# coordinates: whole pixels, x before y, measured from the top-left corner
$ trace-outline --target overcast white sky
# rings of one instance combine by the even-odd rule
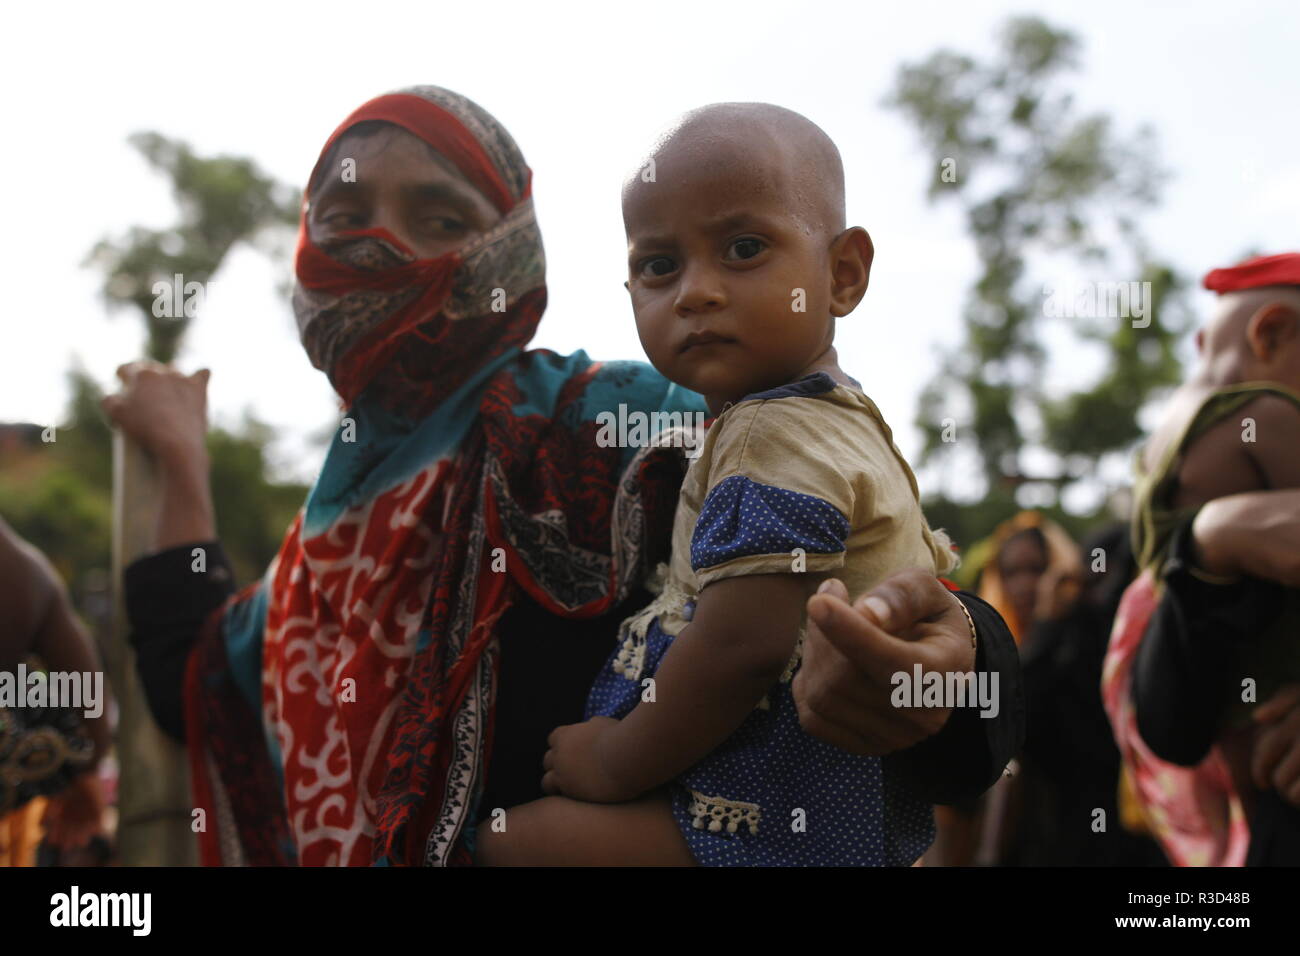
[[[167,188],[125,142],[131,131],[150,129],[189,141],[199,152],[247,155],[278,178],[301,186],[325,137],[352,108],[373,95],[417,82],[448,86],[482,103],[512,131],[529,161],[549,263],[550,307],[534,344],[565,352],[584,347],[593,358],[642,358],[625,295],[618,183],[661,126],[684,109],[718,100],[765,100],[803,112],[829,132],[846,160],[850,222],[868,227],[878,249],[870,291],[838,336],[842,363],[877,400],[909,458],[920,446],[912,423],[917,395],[932,366],[935,343],[953,338],[977,261],[954,208],[927,205],[923,188],[936,169],[902,119],[879,105],[899,65],[946,45],[983,55],[1007,15],[1034,12],[1081,34],[1084,66],[1073,85],[1085,107],[1111,112],[1124,130],[1148,120],[1157,128],[1163,163],[1175,173],[1160,210],[1142,223],[1155,250],[1196,276],[1252,247],[1278,252],[1300,247],[1300,123],[1296,119],[1300,6],[1285,2],[906,2],[592,3],[365,3],[76,4],[8,7],[0,65],[5,137],[5,228],[0,236],[8,293],[0,342],[0,420],[57,421],[66,403],[65,371],[75,359],[106,384],[116,366],[141,354],[141,322],[129,312],[108,318],[97,294],[98,275],[81,264],[93,242],[137,223],[164,227],[175,214]],[[304,478],[314,473],[322,453],[303,440],[337,418],[332,391],[299,349],[291,314],[263,260],[248,251],[232,254],[209,308],[197,320],[180,361],[183,368],[211,367],[214,417],[232,423],[247,409],[276,427],[281,467]],[[1079,373],[1071,356],[1060,364],[1063,374]],[[1196,299],[1203,315],[1210,293]]]

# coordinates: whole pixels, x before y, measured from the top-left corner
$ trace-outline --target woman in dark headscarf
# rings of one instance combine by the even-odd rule
[[[146,686],[160,723],[188,736],[196,796],[211,822],[200,840],[205,863],[438,864],[470,862],[476,821],[492,811],[540,796],[541,758],[550,729],[580,720],[585,693],[626,611],[649,600],[642,584],[664,556],[684,460],[679,447],[605,447],[596,417],[602,412],[672,415],[686,425],[705,405],[644,365],[525,350],[545,305],[544,257],[530,197],[531,173],[510,136],[489,114],[459,95],[432,86],[372,99],[350,116],[328,140],[309,183],[298,248],[294,305],[305,348],[344,399],[346,411],[318,480],[264,579],[229,599],[229,569],[213,537],[202,452],[157,405],[166,394],[201,422],[205,372],[190,380],[158,368],[127,368],[128,390],[106,406],[120,424],[156,453],[165,476],[159,553],[128,568],[127,598]],[[205,547],[207,574],[185,574],[194,547]],[[980,633],[994,649],[1004,642],[996,620]],[[186,665],[183,722],[174,689]],[[932,746],[924,758],[938,767],[946,757]],[[987,728],[966,727],[985,748]]]

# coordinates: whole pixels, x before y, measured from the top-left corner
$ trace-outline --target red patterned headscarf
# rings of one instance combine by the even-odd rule
[[[347,119],[321,152],[327,158],[337,138],[356,123],[379,119],[409,130],[448,159],[503,215],[498,223],[451,254],[423,261],[383,230],[364,230],[318,247],[302,229],[294,304],[308,354],[330,377],[349,408],[318,479],[267,574],[214,615],[189,660],[186,723],[196,803],[210,822],[199,838],[204,863],[445,865],[471,862],[478,808],[491,754],[498,669],[498,624],[513,605],[530,600],[555,618],[601,616],[623,601],[666,552],[683,466],[679,449],[607,447],[599,441],[598,415],[619,408],[631,415],[703,412],[701,397],[672,385],[647,365],[524,349],[545,307],[544,258],[529,196],[529,170],[505,129],[471,102],[444,89],[421,87],[372,100]],[[566,630],[559,620],[532,639],[563,641]]]
[[[352,231],[319,246],[310,239],[307,222],[311,196],[305,195],[297,250],[294,307],[303,343],[314,365],[327,373],[347,407],[371,384],[384,391],[388,405],[419,413],[452,393],[483,363],[531,340],[545,307],[544,256],[530,196],[531,173],[513,140],[495,120],[467,99],[433,86],[380,96],[355,110],[327,140],[308,182],[315,184],[340,137],[362,122],[383,121],[408,131],[451,162],[503,217],[494,227],[457,251],[432,259],[420,259],[385,229]]]

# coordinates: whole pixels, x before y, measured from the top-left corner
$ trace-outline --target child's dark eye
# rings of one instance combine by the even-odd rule
[[[766,247],[761,240],[753,238],[741,238],[732,242],[728,249],[729,253],[736,253],[726,258],[747,259],[755,257]]]
[[[639,275],[644,278],[653,278],[666,276],[675,270],[675,263],[669,258],[660,256],[645,260],[640,266]]]

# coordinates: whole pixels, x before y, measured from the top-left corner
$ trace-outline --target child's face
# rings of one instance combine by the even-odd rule
[[[751,150],[715,150],[707,162],[658,162],[658,182],[636,182],[624,194],[624,216],[629,244],[629,287],[640,340],[652,364],[667,378],[704,395],[713,407],[789,381],[827,350],[832,341],[830,236],[822,225],[792,209],[790,178],[778,162],[761,162]]]

